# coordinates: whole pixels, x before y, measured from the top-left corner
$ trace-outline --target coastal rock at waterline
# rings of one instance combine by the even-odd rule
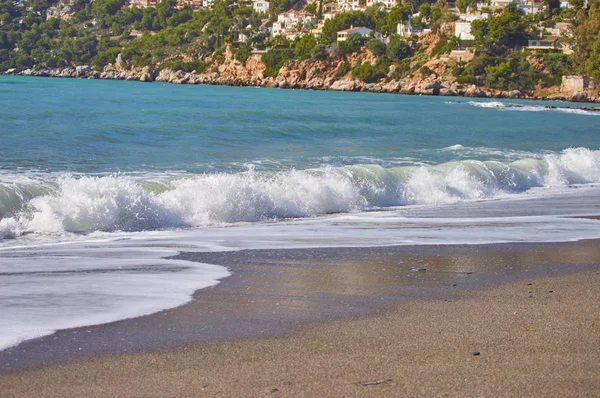
[[[164,68],[166,69],[161,70],[156,78],[156,81],[161,82],[166,82],[178,84],[183,84],[186,80],[186,74],[189,80],[189,75],[182,71],[175,71],[169,68]]]
[[[154,75],[152,69],[148,66],[144,66],[140,72],[139,81],[144,82],[150,82],[154,80]]]
[[[338,80],[333,83],[330,87],[331,90],[340,91],[354,91],[357,87],[357,83],[353,80]]]
[[[20,73],[23,76],[32,76],[33,74],[33,70],[31,69],[26,69]]]
[[[100,73],[100,79],[111,80],[123,80],[121,75],[119,72],[113,71],[105,71]]]
[[[508,98],[516,99],[518,98],[522,98],[523,96],[522,92],[519,90],[512,90],[508,92]]]
[[[441,88],[439,92],[439,95],[442,96],[456,96],[457,94],[456,92],[449,88]]]
[[[9,69],[4,73],[7,75],[12,75],[16,73],[16,69],[15,68],[11,68]]]
[[[265,87],[272,88],[276,88],[277,86],[277,84],[274,78],[270,76],[269,76],[262,80],[262,85]]]
[[[76,77],[76,70],[72,68],[65,68],[60,71],[59,76],[62,77],[71,78]]]
[[[441,84],[437,81],[429,82],[425,81],[415,86],[414,91],[415,94],[430,95],[439,95]]]
[[[482,90],[473,84],[472,86],[467,89],[464,93],[464,96],[467,97],[479,98],[483,98],[487,97],[487,94]]]
[[[285,66],[282,67],[275,80],[278,86],[282,88],[301,88],[305,85],[303,82],[306,77],[306,69],[290,69]]]
[[[88,75],[92,72],[92,68],[91,67],[87,65],[82,65],[84,66],[77,66],[75,69],[75,76],[79,78],[84,77],[88,77]]]
[[[379,93],[384,91],[384,88],[378,84],[370,83],[368,84],[367,84],[363,87],[362,91]]]
[[[588,101],[588,97],[587,93],[580,91],[575,91],[572,95],[571,97],[571,101],[576,102],[586,102]]]
[[[319,89],[323,89],[326,85],[325,79],[317,77],[314,78],[309,80],[308,80],[306,84],[306,88],[309,89],[314,89],[318,90]]]
[[[397,93],[399,92],[401,88],[401,84],[398,82],[394,80],[392,80],[384,85],[383,88],[384,91],[390,93]]]

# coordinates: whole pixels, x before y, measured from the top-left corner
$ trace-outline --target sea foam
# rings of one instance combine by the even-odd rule
[[[600,116],[600,108],[593,108],[579,108],[563,107],[551,106],[529,105],[517,103],[505,103],[497,101],[487,101],[483,102],[479,101],[469,101],[468,104],[475,107],[484,108],[495,109],[507,111],[532,112],[542,112],[549,111],[566,113],[579,115],[594,116]]]
[[[573,184],[600,183],[600,152],[582,148],[572,148],[559,153],[521,159],[511,162],[464,160],[431,166],[393,167],[386,168],[376,165],[359,165],[273,172],[220,173],[170,176],[160,179],[155,173],[149,179],[124,175],[90,176],[48,175],[45,181],[27,182],[27,195],[22,194],[24,184],[1,182],[2,218],[0,222],[0,238],[9,239],[25,234],[50,234],[157,230],[175,228],[202,227],[244,222],[306,217],[336,213],[345,213],[392,206],[446,204],[462,201],[489,199],[508,194],[521,193],[535,187],[561,187]]]

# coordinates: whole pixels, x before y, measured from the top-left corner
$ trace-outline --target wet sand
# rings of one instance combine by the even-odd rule
[[[189,305],[150,316],[89,328],[61,332],[0,353],[2,396],[196,396],[200,395],[249,396],[265,395],[322,396],[375,395],[380,396],[596,396],[600,395],[600,245],[599,241],[570,243],[298,250],[192,254],[182,255],[199,261],[230,265],[234,275],[215,288],[200,290]]]

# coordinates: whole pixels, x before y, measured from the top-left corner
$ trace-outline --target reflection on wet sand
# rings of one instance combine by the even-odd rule
[[[401,246],[397,247],[266,250],[208,253],[183,253],[178,258],[227,266],[233,274],[215,287],[197,291],[191,303],[175,309],[139,318],[102,325],[58,332],[54,335],[26,342],[16,347],[0,352],[0,372],[43,366],[48,363],[81,360],[94,356],[130,352],[142,352],[169,349],[200,341],[263,337],[290,333],[301,323],[352,318],[379,313],[395,308],[401,301],[419,299],[440,299],[449,300],[466,289],[479,289],[498,283],[527,278],[566,273],[597,267],[600,262],[600,244],[595,240],[569,243],[477,245],[471,246]]]

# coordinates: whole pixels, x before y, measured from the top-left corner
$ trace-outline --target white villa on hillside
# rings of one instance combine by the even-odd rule
[[[475,40],[475,37],[472,35],[471,30],[471,22],[462,21],[459,21],[455,22],[455,31],[454,35],[458,38],[462,40]]]
[[[398,23],[397,28],[397,34],[402,37],[420,36],[427,33],[431,32],[431,29],[429,28],[424,29],[412,27],[410,20]]]
[[[400,0],[366,0],[361,6],[361,0],[337,0],[338,6],[338,10],[343,11],[355,11],[360,10],[364,11],[365,8],[380,4],[383,8],[388,10],[400,3]]]
[[[289,11],[278,15],[277,21],[273,23],[272,30],[272,36],[282,35],[290,38],[290,34],[295,37],[299,26],[301,30],[317,23],[317,20],[315,16],[307,12],[290,10]]]
[[[270,4],[268,1],[260,0],[256,0],[254,1],[253,2],[253,9],[258,13],[264,13],[268,12]]]
[[[347,40],[348,36],[353,34],[357,34],[365,38],[370,37],[372,30],[366,27],[351,27],[351,28],[343,30],[337,32],[337,40],[338,42]],[[383,38],[379,32],[374,32],[374,37],[378,39],[383,41]]]

